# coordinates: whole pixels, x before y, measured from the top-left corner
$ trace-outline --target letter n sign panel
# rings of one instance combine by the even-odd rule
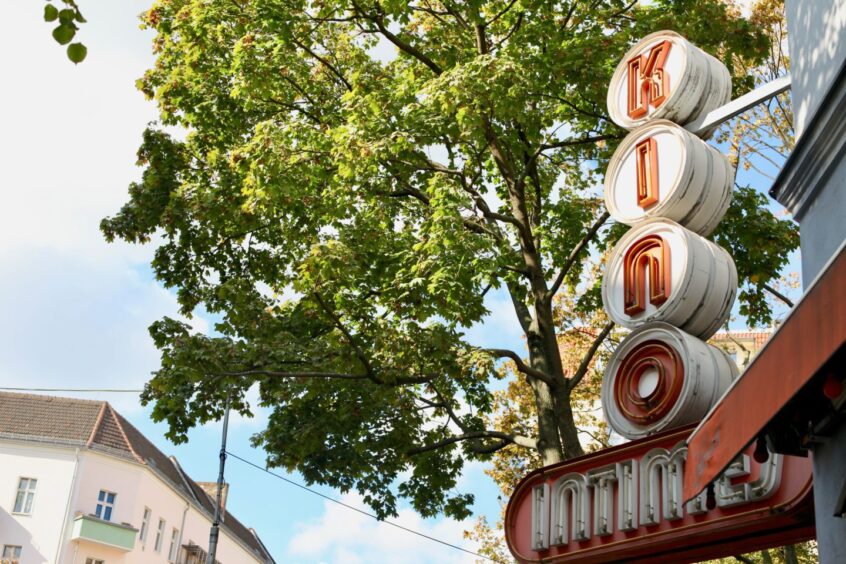
[[[625,314],[632,315],[645,311],[647,278],[649,282],[649,302],[656,306],[662,304],[669,298],[671,281],[671,258],[669,246],[665,240],[658,234],[652,234],[639,239],[626,250],[624,261],[624,278]]]

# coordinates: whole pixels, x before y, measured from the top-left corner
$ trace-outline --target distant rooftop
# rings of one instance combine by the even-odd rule
[[[774,332],[770,330],[765,330],[763,331],[720,331],[708,340],[713,341],[747,340],[753,340],[754,344],[754,350],[759,350]]]

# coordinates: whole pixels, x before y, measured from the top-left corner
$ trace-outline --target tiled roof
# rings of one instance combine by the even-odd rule
[[[25,394],[0,393],[0,433],[13,435],[51,438],[61,442],[85,445],[91,437],[104,403],[102,402]]]
[[[727,331],[722,331],[715,334],[710,340],[715,341],[728,341],[732,339],[739,340],[753,340],[754,344],[754,351],[760,350],[773,333],[772,331]]]
[[[0,392],[0,437],[74,445],[132,460],[144,464],[188,498],[196,501],[200,508],[210,515],[214,515],[214,502],[202,488],[182,471],[175,459],[170,458],[162,452],[107,402],[39,395]],[[222,526],[268,562],[274,561],[254,531],[246,527],[227,511]]]

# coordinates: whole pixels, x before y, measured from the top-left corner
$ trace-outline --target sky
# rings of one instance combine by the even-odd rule
[[[149,47],[152,35],[139,29],[137,15],[149,6],[149,0],[87,0],[80,5],[89,23],[83,25],[79,38],[90,48],[86,62],[74,67],[50,36],[51,26],[41,20],[42,3],[19,1],[4,6],[6,26],[0,38],[4,61],[3,87],[0,91],[0,275],[0,387],[141,388],[160,360],[146,328],[162,316],[178,317],[175,296],[155,281],[149,266],[154,246],[135,246],[120,242],[106,244],[98,229],[99,220],[116,211],[127,198],[127,185],[141,176],[134,157],[145,125],[156,118],[155,107],[135,89],[134,82],[154,62]],[[230,458],[225,473],[231,489],[227,507],[244,523],[255,528],[278,562],[315,563],[395,562],[400,563],[473,563],[471,556],[357,514]],[[188,444],[174,445],[164,438],[165,425],[153,423],[135,394],[96,393],[80,397],[109,401],[165,453],[176,456],[194,480],[215,480],[221,425],[209,425],[190,432]],[[468,331],[468,339],[477,345],[524,350],[511,306],[505,295],[492,293],[488,302],[491,316]],[[476,548],[462,536],[472,523],[442,519],[422,519],[403,505],[397,523],[470,550]],[[478,463],[468,467],[457,489],[476,494],[476,512],[495,522],[499,512],[498,490]],[[262,429],[265,414],[260,411],[255,419],[233,418],[228,447],[235,453],[262,466],[264,454],[248,446],[250,435]],[[322,493],[363,508],[358,496],[316,487]],[[195,329],[206,332],[211,322],[200,315],[190,320]],[[288,478],[303,483],[296,473]]]
[[[0,101],[2,116],[0,135],[0,286],[0,387],[141,388],[160,360],[146,327],[163,316],[178,317],[175,296],[155,281],[149,266],[154,247],[105,242],[97,227],[102,218],[117,211],[127,197],[128,183],[141,177],[135,155],[145,125],[156,118],[155,107],[135,89],[134,83],[153,62],[149,46],[152,35],[139,29],[137,15],[149,6],[149,0],[89,0],[79,3],[88,21],[78,34],[90,51],[85,62],[75,67],[50,35],[52,27],[41,20],[42,2],[10,2],[4,8],[5,28],[0,37],[0,48],[6,53]],[[472,563],[471,556],[357,514],[230,458],[225,475],[231,486],[228,507],[243,523],[255,528],[278,562],[311,563],[397,562],[402,563]],[[165,427],[149,420],[150,409],[141,407],[136,394],[88,393],[79,397],[109,401],[165,453],[176,456],[194,480],[215,481],[221,426],[212,424],[191,432],[187,444],[175,446],[164,438]],[[470,329],[472,341],[491,346],[513,346],[519,340],[509,302],[495,295],[489,303],[492,313],[488,323]],[[473,524],[447,519],[422,519],[403,505],[397,523],[472,551],[473,545],[462,536]],[[476,511],[495,519],[499,512],[498,491],[479,465],[472,465],[457,488],[477,495]],[[264,454],[250,447],[249,436],[262,429],[265,413],[253,420],[235,417],[230,425],[229,450],[263,466]],[[323,493],[364,509],[359,497],[316,486]],[[208,331],[209,320],[197,315],[190,321],[198,331]],[[298,475],[288,477],[303,484]]]

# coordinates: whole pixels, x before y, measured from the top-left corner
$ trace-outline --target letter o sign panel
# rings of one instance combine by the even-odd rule
[[[614,122],[627,129],[633,129],[651,120],[662,118],[681,124],[687,123],[728,102],[731,95],[731,78],[725,66],[716,59],[695,46],[676,33],[669,31],[662,31],[647,36],[630,49],[613,74],[607,100],[610,114]]]
[[[723,393],[737,376],[737,369],[734,363],[723,351],[696,338],[666,323],[656,322],[644,326],[627,336],[610,360],[603,378],[601,400],[604,414],[612,429],[626,438],[637,439],[668,429],[700,420]]]

